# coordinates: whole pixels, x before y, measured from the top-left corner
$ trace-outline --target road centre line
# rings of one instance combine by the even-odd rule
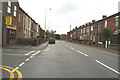
[[[29,57],[31,58],[30,59],[34,57],[34,55],[33,55]]]
[[[74,48],[70,47],[70,49],[75,50]]]
[[[77,52],[85,56],[89,56],[88,55],[84,53],[77,50]]]
[[[36,51],[32,51],[26,54],[24,55],[29,55],[35,52]]]
[[[42,51],[37,51],[36,53],[32,54],[33,56],[36,55]]]
[[[107,68],[120,75],[120,72],[119,72],[116,70],[112,68],[101,62],[97,60],[96,61],[96,62]]]
[[[26,62],[30,60],[29,58],[25,60]]]
[[[16,67],[13,71],[12,69],[12,72],[16,72],[14,71],[20,69],[18,68],[20,67]]]
[[[21,67],[21,66],[25,64],[23,61],[19,66]]]

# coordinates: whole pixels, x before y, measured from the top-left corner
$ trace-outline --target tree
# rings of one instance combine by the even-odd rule
[[[55,38],[57,39],[60,39],[60,34],[55,34]]]
[[[110,30],[107,28],[104,29],[102,35],[103,33],[103,43],[105,43],[105,41],[109,41],[111,36],[111,30]]]
[[[47,29],[46,31],[46,38],[55,37],[55,35],[56,31],[52,30],[48,31]]]

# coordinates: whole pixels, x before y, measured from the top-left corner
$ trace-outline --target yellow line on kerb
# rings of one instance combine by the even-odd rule
[[[50,47],[50,45],[49,45],[42,51],[48,51]]]
[[[2,66],[2,68],[6,68],[11,69],[16,71],[18,75],[18,79],[16,80],[22,80],[22,73],[19,71],[11,67],[7,66]],[[1,65],[0,64],[0,66],[1,66]]]
[[[10,70],[6,68],[0,67],[0,68],[9,72],[10,74],[10,79],[8,80],[13,80],[14,78],[14,73]]]

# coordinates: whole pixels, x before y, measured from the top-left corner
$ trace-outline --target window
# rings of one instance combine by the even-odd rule
[[[8,6],[7,11],[10,15],[11,11],[11,2],[12,1],[8,0]]]
[[[91,26],[91,31],[93,31],[93,26]]]
[[[105,22],[105,28],[107,28],[107,19]]]
[[[21,21],[21,13],[19,13],[19,24]]]
[[[116,27],[120,26],[119,25],[119,19],[117,17],[115,23]]]
[[[99,24],[97,24],[97,29],[99,32]]]
[[[14,14],[15,18],[17,14],[17,8],[15,4],[14,6]]]
[[[81,35],[83,32],[82,31],[84,30],[81,29]]]
[[[83,30],[83,34],[85,34],[85,27]]]
[[[89,32],[89,27],[87,27],[87,32]]]
[[[90,40],[94,39],[93,38],[92,34],[90,37]]]

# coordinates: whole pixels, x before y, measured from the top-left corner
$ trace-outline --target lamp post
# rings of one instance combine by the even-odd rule
[[[46,40],[46,28],[47,16],[47,10],[53,10],[50,8],[46,8],[45,13],[45,33],[44,40]]]

